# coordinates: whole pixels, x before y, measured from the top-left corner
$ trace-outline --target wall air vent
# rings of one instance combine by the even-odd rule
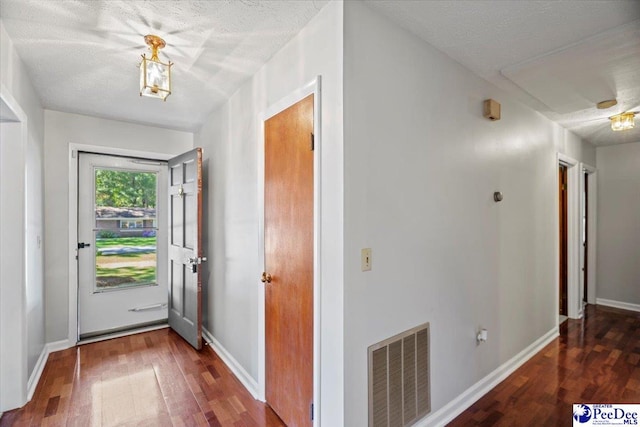
[[[402,427],[411,425],[431,411],[430,387],[429,336],[429,324],[427,323],[368,347],[369,391],[369,427]]]

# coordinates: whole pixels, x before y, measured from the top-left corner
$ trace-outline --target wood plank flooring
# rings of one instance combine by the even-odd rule
[[[572,403],[640,403],[640,313],[593,305],[586,307],[585,319],[579,320],[568,319],[560,326],[560,337],[551,343],[453,421],[449,426],[572,426]]]
[[[197,352],[170,329],[154,331],[76,347],[51,354],[33,398],[24,408],[6,413],[0,419],[0,426],[207,426],[232,427],[279,426],[285,425],[268,406],[255,400],[210,348]]]
[[[6,413],[0,420],[0,426],[109,426],[113,425],[172,426],[193,426],[208,425],[226,427],[283,426],[282,422],[268,406],[254,400],[214,352],[207,348],[200,352],[195,351],[170,330],[166,329],[82,346],[51,354],[33,399],[24,408]],[[572,403],[640,403],[640,314],[601,306],[587,306],[584,320],[568,320],[561,325],[560,336],[452,422],[449,426],[571,426]]]

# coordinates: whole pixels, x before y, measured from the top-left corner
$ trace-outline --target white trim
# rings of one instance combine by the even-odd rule
[[[46,346],[48,354],[50,354],[59,351],[65,350],[74,346],[69,340],[59,340],[61,341],[50,342],[52,343],[47,343]]]
[[[567,198],[567,231],[568,259],[567,314],[569,318],[576,319],[583,317],[583,306],[581,302],[580,277],[581,270],[580,265],[580,193],[579,186],[581,169],[577,160],[558,152],[556,164],[561,164],[567,166],[567,189],[568,193]],[[559,240],[559,219],[557,215],[559,208],[559,196],[557,188],[558,176],[558,172],[556,171],[556,235]],[[559,245],[556,245],[556,293],[559,288]],[[559,312],[559,302],[558,300],[556,312]]]
[[[439,426],[443,426],[450,422],[460,414],[515,371],[517,369],[543,349],[547,345],[559,336],[559,328],[556,326],[512,358],[466,390],[453,400],[440,409],[415,424],[416,427]]]
[[[216,353],[229,369],[236,377],[253,397],[254,399],[259,400],[258,395],[258,383],[224,347],[207,329],[203,327],[202,332],[203,337],[211,349]]]
[[[10,248],[11,253],[21,258],[14,260],[20,264],[12,266],[12,271],[17,276],[7,279],[6,274],[2,274],[2,282],[5,286],[0,285],[0,349],[2,353],[0,360],[0,411],[9,410],[23,406],[27,401],[28,368],[27,361],[28,350],[26,285],[27,281],[27,245],[26,214],[27,210],[25,193],[27,189],[26,156],[28,141],[28,117],[9,89],[4,84],[0,83],[0,98],[17,118],[18,122],[4,122],[2,126],[19,126],[20,140],[18,149],[12,152],[12,163],[15,162],[21,183],[12,182],[11,187],[13,195],[11,213],[20,215],[18,220],[11,219],[10,223],[3,220],[5,227],[9,224],[12,230],[19,230],[22,238]],[[0,255],[5,260],[8,256],[3,249],[7,249],[0,246]],[[6,286],[7,283],[15,283],[15,286]],[[18,274],[14,266],[20,269]],[[7,351],[10,347],[14,351]]]
[[[259,255],[259,264],[265,267],[264,238],[264,163],[265,159],[264,146],[264,121],[310,95],[314,95],[314,217],[314,328],[313,349],[314,357],[313,366],[314,396],[313,400],[314,408],[314,418],[313,425],[317,427],[321,425],[320,379],[321,335],[321,222],[322,134],[321,99],[322,95],[321,84],[321,75],[269,107],[258,115],[258,126],[259,132],[257,160],[258,181]],[[258,363],[257,400],[266,401],[265,391],[266,383],[265,320],[265,299],[264,284],[258,283]],[[261,272],[256,272],[258,278]]]
[[[79,332],[78,329],[78,294],[77,257],[77,244],[78,202],[77,198],[78,190],[78,151],[98,154],[123,156],[166,161],[175,156],[171,154],[158,153],[84,144],[69,143],[69,180],[68,191],[69,198],[68,223],[69,235],[68,246],[69,296],[68,341],[74,345],[78,343]]]
[[[35,365],[27,384],[27,401],[31,401],[45,366],[48,359],[49,352],[46,345],[45,345]]]
[[[31,401],[47,362],[50,354],[59,351],[67,349],[71,347],[68,340],[54,342],[45,344],[32,373],[29,379],[27,388],[28,390],[27,401]]]
[[[631,311],[640,312],[640,304],[630,303],[600,298],[596,298],[596,304],[611,307],[627,310]]]
[[[587,264],[588,268],[587,275],[587,285],[588,289],[587,296],[587,302],[595,305],[597,296],[596,275],[597,228],[597,169],[589,165],[582,163],[581,166],[582,171],[588,174],[588,186],[589,190],[588,199],[588,218],[587,229],[588,233]],[[580,218],[585,214],[582,211],[584,192],[584,180],[580,179],[581,209]],[[584,275],[580,274],[580,289],[584,290]],[[580,265],[584,266],[584,251],[580,251],[581,259]],[[580,235],[582,235],[582,221],[580,221],[581,230]]]

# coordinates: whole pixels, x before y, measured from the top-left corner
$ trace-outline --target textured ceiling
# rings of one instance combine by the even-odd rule
[[[60,0],[0,0],[0,17],[18,53],[27,67],[32,82],[45,108],[192,131],[197,130],[211,111],[224,102],[277,51],[306,25],[311,18],[326,4],[327,0],[271,1],[228,0],[210,1],[137,1],[103,0],[82,1]],[[168,58],[176,64],[172,68],[173,92],[166,102],[139,96],[139,80],[137,67],[141,54],[148,51],[142,36],[151,33],[166,39],[167,46],[160,54],[161,59]]]
[[[210,112],[227,99],[326,4],[327,0],[276,1],[272,0],[167,1],[73,0],[0,0],[0,17],[27,69],[45,108],[193,131],[198,129]],[[488,1],[479,0],[419,1],[374,0],[368,4],[482,77],[515,95],[518,99],[596,145],[640,141],[640,123],[634,131],[612,133],[606,117],[621,111],[640,108],[640,0]],[[139,96],[137,66],[141,54],[147,51],[142,37],[149,33],[157,34],[168,41],[160,56],[173,60],[173,93],[166,102]],[[600,98],[617,97],[620,103],[610,110],[596,110],[594,104]]]
[[[408,1],[374,0],[366,3],[437,48],[478,75],[515,95],[521,101],[596,145],[602,145],[640,141],[640,122],[635,130],[613,133],[606,118],[623,110],[640,111],[640,0],[618,1],[614,0],[600,1],[567,0],[559,1]],[[618,97],[619,105],[609,110],[597,110],[594,103],[611,97]]]

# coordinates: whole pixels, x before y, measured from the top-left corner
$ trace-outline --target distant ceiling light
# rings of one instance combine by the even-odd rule
[[[607,100],[599,102],[596,104],[598,109],[607,109],[617,105],[617,100],[615,99],[611,99],[613,100]]]
[[[631,129],[635,127],[634,117],[636,113],[632,112],[624,113],[610,117],[611,123],[611,129],[614,131],[621,131]]]
[[[171,66],[173,65],[170,61],[166,63],[161,62],[158,57],[158,50],[163,48],[167,45],[162,38],[154,35],[146,35],[144,38],[146,43],[150,48],[152,53],[151,58],[147,58],[145,54],[142,54],[142,61],[139,65],[140,71],[140,96],[145,96],[157,98],[164,100],[171,94]]]

